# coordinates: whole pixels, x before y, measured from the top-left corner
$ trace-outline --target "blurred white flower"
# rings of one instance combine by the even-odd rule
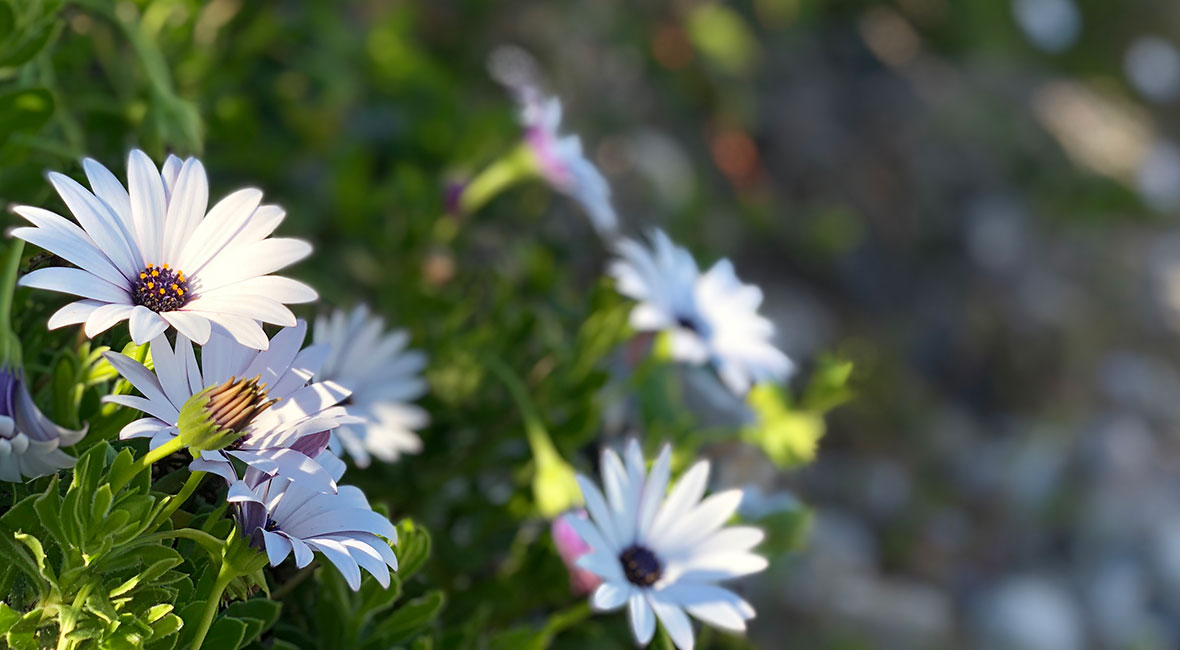
[[[230,447],[215,451],[203,450],[190,467],[195,471],[210,471],[233,483],[237,478],[230,456],[268,474],[301,468],[318,476],[324,484],[330,484],[340,476],[339,461],[323,453],[328,439],[324,433],[354,420],[339,403],[348,397],[350,391],[331,381],[311,381],[328,352],[322,345],[300,349],[306,334],[306,322],[298,321],[295,327],[281,329],[262,352],[215,333],[202,349],[199,363],[190,340],[178,334],[175,349],[162,334],[150,344],[154,371],[125,355],[111,352],[104,353],[107,360],[144,396],[108,395],[103,400],[143,411],[149,416],[129,423],[120,433],[120,439],[149,437],[153,449],[178,436],[180,412],[188,400],[205,389],[257,376],[259,410],[246,417],[237,430],[242,435]]]
[[[610,240],[617,235],[618,219],[611,202],[610,186],[599,170],[584,154],[580,138],[575,135],[562,135],[559,131],[562,114],[561,102],[555,97],[545,97],[534,87],[515,88],[521,107],[521,120],[525,130],[525,140],[533,154],[541,173],[554,188],[576,200],[582,207],[601,236]]]
[[[252,188],[235,191],[207,212],[208,182],[200,161],[169,156],[161,172],[143,151],[132,150],[128,164],[128,191],[108,169],[90,158],[82,162],[93,193],[67,176],[51,171],[49,179],[81,227],[51,211],[29,206],[17,206],[12,209],[34,225],[14,229],[14,236],[41,247],[75,265],[38,269],[20,278],[20,285],[72,294],[81,298],[57,311],[49,320],[50,329],[84,322],[84,333],[90,338],[127,319],[134,342],[145,344],[171,327],[200,345],[207,343],[212,332],[221,332],[252,348],[265,349],[269,342],[259,322],[295,326],[295,317],[285,304],[313,301],[317,292],[301,282],[269,274],[308,256],[312,246],[298,239],[268,238],[285,216],[282,208],[261,204],[262,192]]]
[[[361,567],[371,573],[384,588],[390,585],[389,568],[397,569],[397,559],[389,544],[381,536],[396,544],[397,530],[384,516],[372,510],[362,491],[354,486],[340,486],[337,492],[326,492],[316,489],[315,483],[297,473],[269,476],[250,469],[242,481],[235,482],[229,489],[227,501],[236,505],[239,528],[254,547],[265,551],[272,566],[276,566],[293,553],[298,568],[307,567],[317,550],[337,568],[353,590],[359,590],[361,583]]]
[[[710,468],[707,460],[695,463],[668,494],[671,448],[666,445],[648,475],[638,442],[631,440],[626,447],[626,465],[613,450],[605,450],[601,459],[605,496],[590,479],[578,477],[591,519],[571,517],[566,520],[592,550],[578,559],[577,564],[601,577],[604,582],[591,596],[591,606],[605,612],[627,606],[632,630],[640,646],[651,642],[657,617],[679,650],[692,650],[695,635],[687,614],[719,628],[741,632],[756,614],[750,604],[716,582],[763,571],[768,561],[749,551],[763,540],[763,532],[753,527],[724,527],[742,500],[742,490],[725,491],[702,501]]]
[[[1081,30],[1081,14],[1073,0],[1013,0],[1013,11],[1017,22],[1029,40],[1040,49],[1051,52],[1059,52],[1066,49],[1075,42]]]
[[[662,230],[655,230],[650,234],[651,248],[633,240],[621,240],[617,246],[619,257],[611,263],[608,273],[616,280],[618,292],[639,302],[630,313],[630,323],[637,331],[663,331],[669,333],[672,356],[679,361],[697,364],[711,362],[728,388],[738,394],[745,394],[753,383],[784,380],[793,369],[792,361],[769,341],[774,335],[774,324],[757,312],[763,297],[760,288],[739,281],[729,260],[723,258],[702,274],[690,253],[672,242]]]
[[[0,371],[0,481],[21,482],[25,479],[47,475],[74,465],[75,459],[61,451],[61,447],[74,445],[86,435],[86,429],[76,430],[65,429],[48,420],[37,408],[30,395],[21,371],[4,366]]]
[[[1152,36],[1141,36],[1134,41],[1127,50],[1124,59],[1124,69],[1133,86],[1146,97],[1154,101],[1163,102],[1171,101],[1180,95],[1180,53],[1173,44],[1163,38]]]
[[[348,312],[337,310],[329,317],[319,317],[315,323],[314,342],[330,351],[316,374],[317,380],[336,382],[352,392],[344,404],[347,412],[363,421],[341,427],[333,432],[332,448],[336,453],[347,452],[360,468],[369,466],[372,455],[385,462],[395,462],[403,454],[414,454],[421,451],[422,441],[414,431],[428,425],[429,415],[425,410],[410,402],[426,393],[427,383],[421,374],[427,363],[426,355],[422,351],[406,349],[410,334],[404,330],[385,331],[384,321],[379,316],[371,316],[367,306],[361,305]]]

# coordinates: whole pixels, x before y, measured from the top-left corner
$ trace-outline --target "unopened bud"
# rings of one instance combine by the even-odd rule
[[[274,404],[277,400],[268,400],[265,386],[259,383],[259,377],[248,379],[239,379],[232,377],[222,384],[205,389],[188,400],[181,409],[179,423],[179,435],[194,454],[202,450],[217,450],[240,442],[244,430],[257,415]]]

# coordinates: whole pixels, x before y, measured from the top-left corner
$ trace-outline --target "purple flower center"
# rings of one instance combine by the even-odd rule
[[[178,310],[187,304],[191,297],[189,284],[183,272],[170,268],[167,264],[157,267],[149,263],[139,274],[132,287],[132,299],[134,304],[144,306],[156,313]]]
[[[662,575],[662,567],[658,559],[652,551],[642,546],[632,545],[622,551],[619,557],[625,576],[631,583],[641,587],[650,587],[656,583]]]

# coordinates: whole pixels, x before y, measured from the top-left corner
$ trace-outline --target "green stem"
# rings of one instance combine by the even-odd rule
[[[164,510],[157,516],[152,526],[151,530],[156,530],[175,513],[175,511],[189,499],[196,490],[207,473],[198,471],[191,473],[179,493],[171,498]]]
[[[111,486],[113,493],[116,493],[141,472],[149,468],[153,464],[165,457],[182,449],[184,444],[180,438],[176,437],[139,458],[120,474],[111,478]]]
[[[527,144],[522,142],[519,146],[495,161],[478,174],[467,184],[459,198],[459,209],[462,214],[472,214],[476,212],[507,188],[518,182],[534,175],[536,166],[532,153]]]
[[[11,324],[11,318],[13,299],[24,244],[23,240],[11,239],[8,247],[0,275],[0,338],[0,362],[11,363],[16,366],[20,366],[20,346]]]
[[[191,645],[191,650],[199,650],[217,613],[222,595],[230,583],[238,576],[228,562],[223,562],[221,566],[217,577],[213,585],[203,613]]]
[[[494,358],[486,358],[485,362],[488,367],[503,383],[516,403],[524,421],[526,434],[532,452],[539,465],[544,460],[560,459],[560,455],[543,425],[540,416],[523,383],[508,366],[498,359]]]
[[[89,582],[81,587],[73,602],[72,607],[63,607],[60,616],[60,622],[59,637],[56,650],[68,650],[76,646],[76,642],[70,641],[67,637],[76,627],[78,614],[93,588],[95,583]]]

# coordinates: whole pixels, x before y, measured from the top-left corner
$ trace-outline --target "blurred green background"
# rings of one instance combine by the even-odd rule
[[[785,475],[736,443],[710,444],[723,484],[787,491],[816,510],[810,543],[744,586],[760,607],[750,642],[765,649],[960,648],[1035,650],[1171,648],[1180,645],[1179,368],[1175,342],[1180,320],[1180,148],[1175,144],[1180,77],[1180,5],[1162,0],[815,0],[504,2],[5,0],[0,10],[0,201],[59,207],[42,175],[49,168],[76,174],[85,154],[121,173],[128,148],[203,157],[216,196],[251,183],[289,211],[282,233],[312,240],[317,253],[294,270],[334,306],[368,301],[431,355],[430,426],[422,456],[352,475],[372,496],[431,528],[437,551],[421,579],[449,591],[443,626],[454,637],[510,630],[576,604],[529,494],[529,454],[516,405],[481,360],[498,358],[519,373],[563,453],[587,471],[604,425],[598,402],[625,307],[599,278],[606,254],[578,207],[538,183],[513,188],[476,216],[447,216],[445,191],[512,147],[520,136],[511,99],[488,75],[485,62],[495,47],[513,43],[532,53],[566,108],[566,121],[611,182],[627,232],[662,226],[708,261],[729,255],[744,280],[762,285],[783,347],[803,365],[802,382],[825,352],[855,361],[856,399],[836,412],[815,465]],[[631,647],[620,615],[560,635],[558,648]],[[647,440],[674,437],[687,424],[671,410],[647,421]],[[46,315],[60,300],[39,294],[26,307]],[[741,645],[716,635],[701,645]]]

